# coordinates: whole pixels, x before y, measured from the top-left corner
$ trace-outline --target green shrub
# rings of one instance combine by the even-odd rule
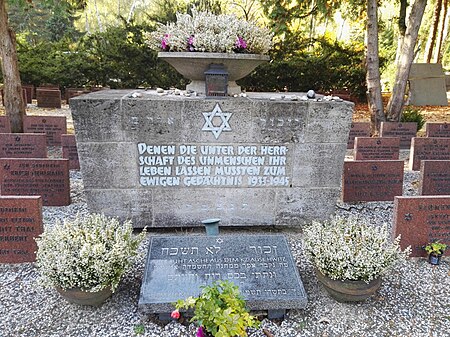
[[[417,124],[417,130],[421,130],[424,125],[426,121],[423,116],[420,109],[415,108],[411,106],[405,106],[400,119],[401,122],[416,122]]]

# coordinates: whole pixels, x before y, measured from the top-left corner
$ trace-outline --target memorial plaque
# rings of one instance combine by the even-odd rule
[[[395,196],[402,196],[403,184],[404,161],[400,160],[392,160],[390,161],[351,161],[344,162],[344,168],[342,194],[342,198],[344,202],[357,202],[380,201],[393,201]]]
[[[420,175],[419,194],[422,195],[450,195],[450,160],[445,161],[435,160],[422,160],[421,163]]]
[[[401,245],[403,249],[410,245],[412,249],[412,256],[427,256],[426,252],[421,247],[432,241],[437,240],[450,246],[450,196],[421,196],[415,197],[409,196],[395,197],[394,208],[394,220],[393,231],[397,237],[401,233]],[[444,255],[449,255],[450,250],[447,249]]]
[[[34,239],[43,232],[42,215],[42,204],[41,197],[37,196],[19,196],[21,197],[8,196],[10,197],[0,196],[0,263],[13,263],[34,262],[36,258],[37,245]]]
[[[410,169],[415,171],[420,170],[420,164],[421,160],[450,160],[450,138],[445,138],[439,137],[433,138],[417,137],[412,140],[409,164]]]
[[[416,137],[417,129],[417,123],[413,122],[406,122],[402,123],[392,122],[381,122],[380,133],[380,137],[400,137],[400,149],[409,149],[411,144],[411,138]]]
[[[184,299],[190,296],[198,296],[201,290],[200,286],[209,284],[217,280],[228,280],[239,286],[241,293],[246,300],[248,308],[252,310],[279,310],[295,308],[305,308],[307,301],[306,294],[295,263],[292,257],[286,238],[282,235],[221,235],[219,236],[178,236],[152,237],[150,243],[147,257],[147,261],[139,299],[139,309],[146,313],[168,313],[174,309],[173,302],[179,299]]]
[[[69,161],[69,169],[78,170],[80,169],[79,159],[78,154],[75,135],[63,135],[61,136],[62,146],[62,150],[63,158],[68,159]]]
[[[433,123],[427,122],[426,125],[426,137],[443,137],[450,138],[450,124],[448,123]]]
[[[47,136],[47,146],[61,146],[61,134],[67,134],[66,116],[24,116],[24,132],[29,133],[45,133]]]
[[[355,137],[355,145],[354,160],[399,160],[400,139],[396,137],[370,138],[372,137]]]
[[[349,136],[347,144],[347,149],[353,149],[354,147],[354,141],[355,137],[370,137],[371,127],[370,123],[366,122],[353,122],[350,129]]]
[[[47,158],[46,134],[36,134],[18,133],[14,134],[10,133],[0,133],[0,158]]]
[[[58,89],[45,89],[41,87],[40,87],[36,89],[37,106],[39,107],[46,108],[61,108],[61,91]]]
[[[0,116],[0,133],[10,133],[11,131],[11,127],[9,117],[5,116]]]
[[[38,195],[42,197],[42,202],[44,206],[66,206],[70,204],[70,196],[69,175],[68,160],[64,159],[0,159],[0,195]]]

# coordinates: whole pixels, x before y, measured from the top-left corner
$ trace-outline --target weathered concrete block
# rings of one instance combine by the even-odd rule
[[[71,99],[79,155],[89,206],[92,210],[105,211],[110,215],[134,219],[135,226],[167,227],[196,226],[205,218],[218,217],[224,226],[297,225],[317,218],[322,219],[330,217],[339,195],[343,164],[351,121],[353,104],[346,102],[324,102],[274,99],[273,94],[250,94],[246,97],[219,99],[170,95],[161,96],[153,91],[121,91],[94,93]]]

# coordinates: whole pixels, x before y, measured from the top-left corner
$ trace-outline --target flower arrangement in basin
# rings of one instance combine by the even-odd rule
[[[155,31],[146,33],[146,42],[151,49],[159,51],[158,56],[170,64],[181,74],[192,81],[186,88],[201,93],[205,90],[205,73],[211,64],[223,64],[228,73],[228,94],[241,93],[235,81],[246,76],[260,64],[269,60],[267,54],[272,46],[272,33],[266,28],[259,26],[255,23],[239,19],[233,15],[217,15],[207,12],[200,12],[193,10],[192,15],[177,13],[177,22],[159,26]]]

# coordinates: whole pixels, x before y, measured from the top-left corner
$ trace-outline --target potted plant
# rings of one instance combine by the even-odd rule
[[[108,217],[102,214],[92,214],[85,217],[77,216],[74,221],[57,222],[52,228],[47,229],[36,239],[38,248],[36,258],[36,264],[40,274],[39,281],[45,287],[53,287],[71,303],[97,306],[104,302],[116,289],[124,273],[131,267],[138,252],[138,248],[145,236],[145,230],[138,235],[133,235],[133,229],[130,220],[122,224],[116,219]]]
[[[145,35],[146,43],[151,49],[159,51],[158,56],[173,66],[178,72],[192,81],[186,89],[203,93],[205,89],[205,73],[211,64],[224,64],[228,74],[228,94],[240,93],[240,88],[235,81],[246,76],[260,64],[269,60],[267,53],[271,49],[273,35],[268,28],[258,26],[256,23],[240,19],[233,15],[218,15],[208,12],[199,12],[193,8],[192,15],[177,13],[177,21],[159,26],[156,30]]]
[[[372,226],[359,222],[354,216],[347,219],[337,217],[324,223],[314,222],[304,229],[304,247],[305,253],[315,268],[318,279],[324,286],[331,296],[341,302],[367,300],[381,285],[381,276],[388,272],[396,263],[406,258],[410,252],[410,247],[402,251],[399,244],[400,236],[392,240],[386,225],[378,226]]]
[[[198,326],[197,337],[204,337],[208,336],[221,337],[233,337],[237,336],[242,337],[247,336],[246,327],[251,327],[258,328],[259,322],[254,316],[250,315],[245,306],[245,301],[240,294],[238,286],[228,281],[216,281],[211,285],[202,287],[201,293],[197,298],[189,297],[184,300],[178,300],[175,305],[176,309],[170,315],[177,320],[180,316],[179,310],[184,309],[194,309],[194,315],[190,321],[195,322]]]
[[[447,248],[447,245],[438,241],[434,241],[436,242],[431,242],[424,246],[424,250],[428,253],[428,260],[430,264],[434,265],[438,265],[440,264],[440,260],[442,256]]]

